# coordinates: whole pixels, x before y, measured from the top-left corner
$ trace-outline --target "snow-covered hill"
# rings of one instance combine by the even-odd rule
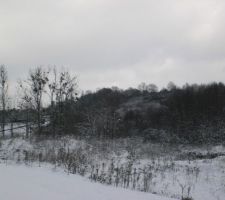
[[[86,179],[76,175],[68,175],[63,172],[54,172],[47,167],[40,167],[42,168],[34,167],[30,168],[25,166],[11,165],[0,164],[0,199],[3,200],[47,200],[171,200],[168,198],[162,197],[155,195],[147,193],[138,192],[107,186],[102,185],[97,183],[93,183]]]

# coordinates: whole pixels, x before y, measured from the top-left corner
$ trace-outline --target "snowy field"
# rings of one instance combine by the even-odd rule
[[[0,194],[9,195],[12,187],[13,189],[13,194],[18,192],[21,199],[35,199],[36,195],[40,199],[44,199],[45,196],[50,195],[49,200],[54,199],[94,200],[121,199],[136,200],[147,199],[151,200],[171,198],[176,199],[181,199],[181,196],[189,196],[196,200],[225,200],[225,148],[223,145],[215,146],[182,146],[178,147],[164,146],[156,144],[142,143],[137,138],[133,140],[118,140],[113,142],[105,141],[100,142],[79,140],[73,138],[47,139],[38,141],[26,139],[22,137],[14,137],[16,138],[1,140],[0,144],[0,188]],[[12,200],[11,196],[7,199],[0,196],[0,200]],[[53,195],[59,192],[56,198]],[[89,193],[94,197],[90,199]],[[51,169],[58,172],[53,173]],[[34,198],[27,195],[34,195]],[[140,193],[136,191],[146,191]],[[66,198],[61,197],[66,194]],[[152,196],[150,193],[157,194]],[[94,191],[98,191],[96,195]]]
[[[44,167],[39,168],[37,167],[30,167],[14,165],[10,165],[0,164],[0,199],[3,200],[47,200],[170,200],[169,198],[161,197],[154,195],[146,193],[138,192],[106,186],[97,183],[93,183],[86,179],[76,175],[69,175],[63,172],[54,172],[48,168]]]

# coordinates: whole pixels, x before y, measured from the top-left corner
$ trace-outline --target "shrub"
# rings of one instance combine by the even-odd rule
[[[193,200],[193,198],[191,197],[182,197],[182,200]]]

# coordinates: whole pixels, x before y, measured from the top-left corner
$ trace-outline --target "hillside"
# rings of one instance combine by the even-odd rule
[[[142,136],[145,140],[149,140],[153,142],[180,143],[194,143],[198,144],[207,143],[221,143],[225,138],[225,87],[223,83],[214,83],[205,85],[186,85],[181,88],[175,87],[169,90],[165,89],[158,91],[152,91],[133,89],[121,90],[117,88],[104,88],[92,93],[88,93],[81,96],[76,103],[72,106],[74,114],[71,114],[74,124],[77,124],[77,129],[73,129],[74,134],[78,134],[103,138],[108,138],[134,136]]]

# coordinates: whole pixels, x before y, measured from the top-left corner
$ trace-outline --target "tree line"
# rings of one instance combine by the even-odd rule
[[[66,70],[57,70],[57,68],[46,69],[40,66],[30,70],[27,79],[18,82],[18,88],[17,105],[13,108],[10,104],[10,99],[8,91],[8,75],[6,66],[2,65],[0,68],[0,94],[1,122],[2,136],[4,137],[6,124],[13,121],[18,121],[22,119],[26,126],[26,134],[28,138],[31,131],[33,135],[39,136],[43,135],[54,136],[72,134],[81,137],[94,137],[100,139],[107,139],[111,138],[141,136],[144,141],[161,142],[197,143],[214,142],[223,142],[225,138],[225,86],[223,83],[197,84],[189,85],[187,84],[182,87],[178,87],[174,83],[170,82],[167,87],[159,90],[157,86],[153,84],[142,83],[136,88],[129,88],[124,90],[116,87],[100,89],[94,92],[89,91],[78,94],[77,76],[73,76]]]
[[[27,138],[29,133],[29,128],[32,123],[33,131],[36,135],[39,135],[49,133],[55,134],[62,133],[67,133],[67,124],[71,120],[66,119],[68,112],[66,111],[73,111],[69,108],[72,102],[76,102],[77,92],[77,80],[76,76],[72,76],[68,71],[64,70],[57,71],[56,67],[48,69],[41,67],[37,67],[30,70],[27,79],[18,81],[16,88],[17,92],[16,101],[16,105],[12,105],[12,98],[9,98],[8,88],[9,82],[7,69],[4,65],[0,65],[0,78],[1,120],[2,135],[4,138],[6,124],[12,122],[18,122],[23,121],[27,126]]]

